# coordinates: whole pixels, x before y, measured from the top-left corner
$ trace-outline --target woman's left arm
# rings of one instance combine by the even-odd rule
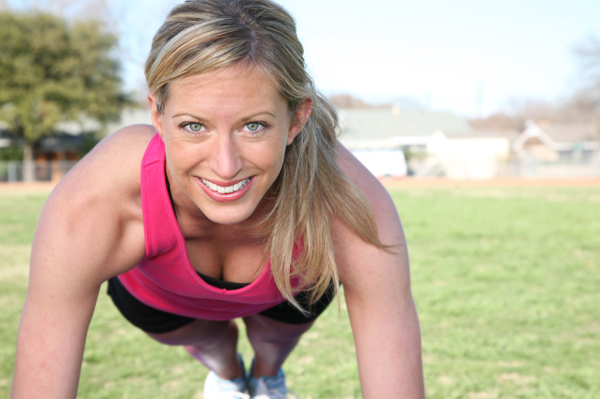
[[[420,399],[425,397],[422,367],[420,330],[417,314],[410,287],[409,262],[405,238],[396,208],[390,196],[380,183],[343,147],[338,153],[340,164],[353,181],[367,196],[373,209],[378,227],[380,241],[390,246],[392,253],[388,253],[362,241],[357,235],[337,221],[333,230],[337,265],[343,286],[355,342],[362,391],[364,399],[383,398]]]

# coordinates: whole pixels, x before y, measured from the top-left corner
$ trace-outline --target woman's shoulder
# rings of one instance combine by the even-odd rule
[[[124,128],[106,137],[89,153],[65,176],[61,184],[75,188],[80,187],[92,190],[117,189],[130,189],[139,191],[140,171],[141,162],[149,142],[156,133],[154,127],[147,125],[132,125]]]
[[[388,192],[378,179],[372,175],[362,163],[347,149],[340,143],[338,143],[336,154],[336,159],[340,167],[346,176],[366,197],[370,204],[378,224],[382,218],[384,219],[389,218],[389,213],[397,214],[396,208]]]
[[[70,171],[62,179],[52,193],[50,199],[57,199],[61,202],[67,204],[69,208],[78,210],[100,208],[112,211],[115,215],[121,212],[137,217],[140,200],[140,169],[142,159],[148,144],[156,132],[154,128],[148,125],[136,125],[121,129],[105,138]]]

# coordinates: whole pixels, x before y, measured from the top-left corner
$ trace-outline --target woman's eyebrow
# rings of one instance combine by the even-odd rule
[[[256,118],[257,116],[264,115],[269,115],[273,117],[273,118],[277,118],[277,117],[273,112],[267,111],[261,111],[242,118],[239,120],[250,120]],[[179,113],[172,116],[172,118],[183,117],[191,117],[198,120],[204,120],[206,119],[189,113],[183,112],[185,113]]]
[[[244,120],[250,120],[255,118],[260,115],[269,115],[273,117],[273,118],[277,118],[277,116],[273,113],[269,111],[262,111],[257,113],[256,113],[243,118],[241,119]]]
[[[198,120],[204,120],[204,118],[187,113],[179,113],[174,115],[173,114],[172,118],[183,117],[191,117]]]

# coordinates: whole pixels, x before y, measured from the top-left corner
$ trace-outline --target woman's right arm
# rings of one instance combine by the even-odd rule
[[[134,267],[144,255],[144,238],[139,186],[140,162],[153,130],[148,127],[136,126],[116,133],[103,141],[70,172],[63,179],[55,189],[46,203],[37,226],[32,249],[29,284],[20,323],[11,398],[76,398],[77,389],[86,336],[101,284],[108,279]]]

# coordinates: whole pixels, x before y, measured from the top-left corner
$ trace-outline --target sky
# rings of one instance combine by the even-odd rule
[[[508,109],[511,99],[536,99],[557,102],[574,90],[580,82],[574,48],[593,34],[600,39],[600,0],[282,0],[278,0],[296,19],[299,36],[305,48],[305,59],[320,91],[327,95],[347,93],[373,103],[401,102],[408,97],[430,110],[447,111],[466,117],[481,116]],[[144,88],[143,63],[150,47],[151,39],[171,7],[181,1],[173,0],[130,0],[126,1],[88,0],[106,2],[110,6],[120,33],[124,65],[124,78],[129,89]]]

